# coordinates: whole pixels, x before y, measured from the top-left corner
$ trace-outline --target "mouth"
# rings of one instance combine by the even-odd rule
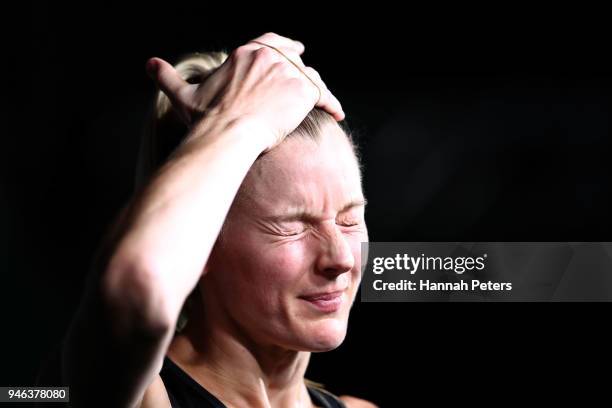
[[[305,301],[312,306],[318,310],[325,313],[331,313],[337,311],[341,306],[344,300],[344,291],[340,291],[330,292],[301,296],[299,298]]]

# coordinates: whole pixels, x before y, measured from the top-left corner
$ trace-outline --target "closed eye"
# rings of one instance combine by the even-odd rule
[[[290,228],[284,227],[286,228],[281,228],[279,229],[280,235],[285,236],[295,236],[299,235],[303,233],[307,230],[306,226],[302,225],[298,225],[300,226],[293,226]]]
[[[287,232],[282,232],[281,235],[284,236],[295,236],[299,235],[305,231],[306,230],[301,230],[303,231]]]
[[[350,227],[359,225],[359,222],[343,222],[341,223],[337,223],[337,225],[348,227]]]

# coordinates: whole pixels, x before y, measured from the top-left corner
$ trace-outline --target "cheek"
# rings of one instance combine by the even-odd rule
[[[255,266],[262,281],[269,287],[275,287],[291,289],[295,287],[299,279],[308,269],[308,260],[307,251],[302,242],[294,241],[269,246],[256,253],[250,254],[254,259]]]
[[[221,277],[226,287],[233,287],[235,292],[239,292],[242,297],[255,298],[264,303],[278,303],[280,298],[288,294],[295,294],[299,288],[298,283],[301,277],[308,269],[308,252],[303,242],[297,241],[281,243],[262,243],[261,239],[244,237],[237,245],[224,245],[223,250],[219,251],[219,258],[223,257],[223,272],[225,276]]]

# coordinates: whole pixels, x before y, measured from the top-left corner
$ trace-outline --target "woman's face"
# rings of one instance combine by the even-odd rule
[[[203,287],[206,312],[232,325],[260,344],[273,345],[295,350],[324,351],[338,347],[345,337],[350,308],[355,298],[361,278],[361,243],[369,240],[364,217],[364,201],[358,165],[348,141],[342,130],[336,124],[325,127],[318,142],[297,136],[290,138],[259,160],[248,174],[228,216],[223,233],[211,255]],[[321,292],[332,295],[317,297]]]

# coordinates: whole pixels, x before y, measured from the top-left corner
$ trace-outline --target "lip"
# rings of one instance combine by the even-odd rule
[[[299,298],[307,302],[319,310],[323,312],[329,313],[337,311],[341,306],[343,302],[344,298],[344,290],[340,290],[338,291],[328,292],[324,292],[312,294],[301,296]]]

